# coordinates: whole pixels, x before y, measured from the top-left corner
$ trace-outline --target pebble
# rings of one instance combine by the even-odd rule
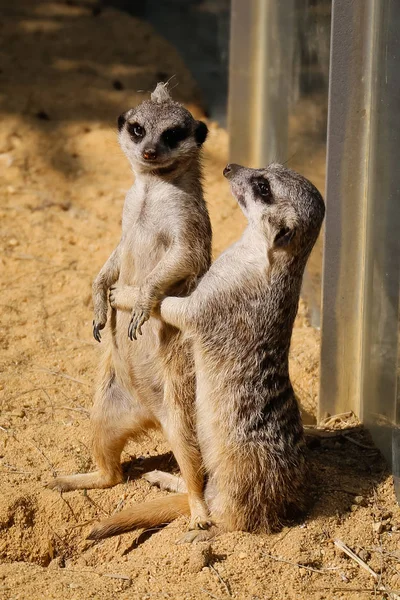
[[[12,238],[8,240],[8,246],[15,247],[19,245],[19,243],[17,239],[16,238]]]
[[[243,552],[241,552],[238,554],[238,558],[242,560],[248,557],[247,553]]]
[[[387,520],[391,518],[392,516],[392,512],[388,511],[384,511],[386,512],[383,512],[381,517],[383,521],[384,520]]]
[[[400,586],[400,575],[397,573],[391,577],[391,587],[394,589],[398,589]]]
[[[370,558],[370,554],[367,550],[363,549],[362,549],[358,552],[358,556],[364,561],[367,562]]]
[[[360,495],[361,496],[356,496],[354,499],[354,503],[361,506],[367,506],[367,501],[365,497]]]
[[[12,412],[12,416],[19,418],[21,418],[25,417],[26,414],[24,410],[22,409],[20,410],[16,410]]]
[[[384,527],[383,523],[379,522],[375,522],[377,523],[373,523],[372,527],[374,532],[378,534],[380,534],[383,532],[384,528]]]

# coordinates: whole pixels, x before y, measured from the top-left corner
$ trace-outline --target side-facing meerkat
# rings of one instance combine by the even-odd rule
[[[168,295],[186,296],[211,264],[211,226],[202,190],[200,152],[208,131],[205,124],[196,120],[181,104],[172,101],[165,84],[158,84],[150,98],[118,118],[119,142],[130,163],[135,175],[134,184],[127,194],[123,211],[121,240],[93,283],[94,319],[94,337],[100,342],[100,330],[106,327],[109,289],[111,307],[110,334],[107,338],[100,378],[92,414],[94,456],[99,469],[95,472],[59,477],[47,486],[60,491],[88,488],[107,488],[123,480],[120,456],[126,441],[151,428],[161,428],[170,444],[188,487],[192,515],[191,526],[207,523],[207,513],[203,498],[203,469],[194,428],[195,381],[193,360],[190,345],[178,330],[151,315],[162,298]]]
[[[305,444],[300,412],[289,377],[288,356],[294,320],[297,312],[302,278],[307,260],[320,230],[325,210],[321,195],[310,182],[298,174],[275,163],[264,169],[251,169],[232,164],[225,167],[224,174],[230,182],[232,190],[248,220],[248,225],[241,239],[222,254],[200,281],[194,292],[187,298],[168,297],[161,303],[161,315],[164,320],[184,331],[193,343],[197,384],[196,405],[196,430],[208,480],[204,495],[212,518],[227,530],[274,531],[282,521],[305,509],[307,498]],[[158,504],[146,503],[124,511],[98,524],[90,534],[90,538],[98,539],[150,523],[157,524],[157,510],[164,509],[158,516],[158,523],[168,512],[167,508],[177,502],[182,508],[186,495],[178,494],[159,499]],[[148,480],[165,488],[184,492],[184,483],[168,473],[154,472],[147,475]]]

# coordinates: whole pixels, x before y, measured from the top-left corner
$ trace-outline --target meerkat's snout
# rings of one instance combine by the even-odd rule
[[[155,148],[146,148],[145,150],[144,148],[142,155],[145,160],[150,161],[155,160],[157,157],[157,152]]]
[[[240,166],[236,164],[232,163],[233,164],[229,163],[230,164],[227,164],[223,171],[223,175],[228,179],[237,172],[238,169],[240,169]]]

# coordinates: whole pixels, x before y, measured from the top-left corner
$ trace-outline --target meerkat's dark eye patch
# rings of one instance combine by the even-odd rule
[[[142,126],[137,123],[128,123],[127,128],[129,134],[134,142],[139,142],[144,138],[145,134],[145,130]]]
[[[196,125],[195,134],[195,138],[197,145],[201,146],[205,141],[207,137],[208,133],[208,129],[206,124],[205,123],[201,121],[197,121]]]
[[[254,180],[253,184],[253,188],[256,194],[264,203],[271,204],[273,200],[273,196],[271,190],[270,185],[267,179],[261,177]]]
[[[125,114],[121,114],[117,119],[118,131],[121,131],[126,121]]]
[[[185,139],[189,136],[189,129],[185,127],[174,127],[164,131],[161,136],[163,141],[168,147],[172,149],[177,147],[179,143]]]

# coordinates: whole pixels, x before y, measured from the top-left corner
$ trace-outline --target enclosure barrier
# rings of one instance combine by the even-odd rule
[[[400,223],[400,63],[400,1],[390,0],[232,0],[228,121],[231,137],[230,160],[253,166],[262,166],[274,160],[287,161],[317,184],[321,154],[318,142],[327,150],[325,195],[327,204],[322,292],[321,368],[318,418],[352,410],[370,430],[376,443],[392,467],[397,496],[400,500],[400,347],[399,343]],[[319,289],[311,291],[305,290],[314,325],[319,324]],[[324,112],[324,102],[328,108],[327,143],[325,147]],[[330,66],[328,98],[327,85],[328,59]]]

